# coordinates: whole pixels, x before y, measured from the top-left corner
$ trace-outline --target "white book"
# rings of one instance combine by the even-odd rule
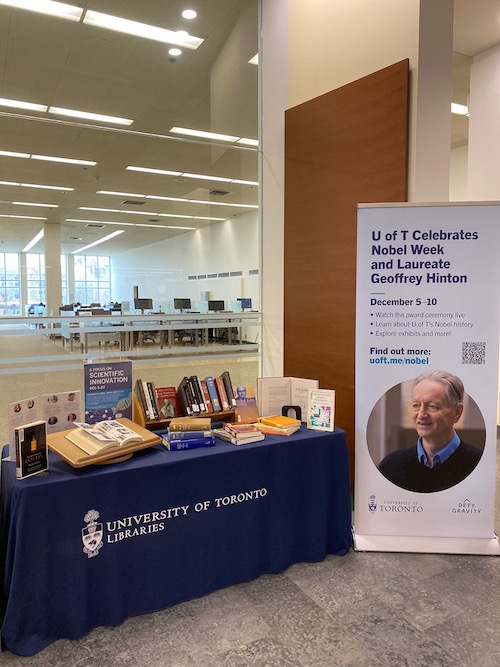
[[[310,390],[318,389],[319,385],[319,380],[291,377],[263,377],[257,379],[257,392],[259,411],[259,415],[262,417],[269,415],[282,414],[282,408],[285,406],[298,406],[301,410],[301,421],[306,422],[309,394]]]
[[[315,430],[330,431],[334,431],[335,405],[335,390],[322,389],[310,390],[309,397],[307,415],[307,428]]]
[[[69,431],[65,436],[68,440],[90,455],[98,454],[124,446],[143,441],[143,437],[131,429],[114,420],[108,420],[91,425],[84,423],[75,423],[76,428]]]

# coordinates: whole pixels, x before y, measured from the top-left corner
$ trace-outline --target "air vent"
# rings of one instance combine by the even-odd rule
[[[84,226],[87,226],[85,227],[96,228],[101,229],[105,227],[105,225],[104,224],[90,223]]]
[[[210,273],[212,274],[207,274],[207,278],[217,278],[217,273]]]
[[[211,189],[209,192],[209,194],[213,196],[222,197],[223,197],[233,193],[229,192],[231,191],[227,191],[218,189]]]
[[[83,237],[68,237],[68,240],[82,241],[83,239]]]
[[[230,272],[230,276],[232,277],[236,277],[244,275],[242,274],[244,273],[240,270],[241,271],[234,271]]]
[[[206,274],[199,274],[197,277],[198,280],[202,279],[206,279],[207,278]]]
[[[196,280],[197,278],[197,276],[195,275],[189,275],[188,278],[188,280]]]
[[[163,221],[160,219],[156,218],[146,219],[147,224],[148,223],[160,223]]]
[[[219,274],[218,272],[218,277],[221,278],[229,277],[229,272],[220,272]]]
[[[121,204],[136,206],[141,206],[145,204],[146,203],[145,201],[133,200],[125,200],[121,202],[123,203]]]
[[[257,275],[259,274],[259,270],[257,269],[251,269],[253,270],[249,270],[249,275]]]

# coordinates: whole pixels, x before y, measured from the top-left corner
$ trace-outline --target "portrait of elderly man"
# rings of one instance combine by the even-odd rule
[[[460,378],[446,371],[438,370],[417,376],[413,385],[411,407],[412,420],[418,437],[416,444],[388,453],[380,463],[379,470],[389,481],[406,490],[425,493],[440,491],[452,487],[466,478],[478,464],[482,454],[481,450],[461,440],[453,428],[462,415],[464,407],[464,386]]]

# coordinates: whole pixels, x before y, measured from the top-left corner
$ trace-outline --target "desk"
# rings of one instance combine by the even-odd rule
[[[3,557],[5,612],[1,633],[3,647],[19,655],[33,655],[60,638],[77,639],[98,625],[119,625],[126,617],[158,610],[267,573],[280,573],[295,562],[318,562],[328,554],[344,555],[352,545],[348,457],[344,431],[321,433],[302,429],[291,437],[267,436],[265,441],[236,447],[218,440],[216,447],[171,453],[161,446],[137,453],[127,462],[75,470],[51,452],[48,476],[15,480],[15,463],[2,461],[2,532],[0,550]],[[89,528],[93,516],[96,542],[92,543]]]

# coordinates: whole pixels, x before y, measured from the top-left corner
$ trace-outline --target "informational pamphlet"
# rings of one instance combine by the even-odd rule
[[[309,398],[307,414],[307,428],[315,430],[330,431],[334,431],[335,405],[335,391],[326,389],[318,389],[309,391]]]
[[[47,433],[50,434],[65,430],[70,427],[72,423],[82,420],[81,395],[80,389],[68,392],[46,394],[42,395],[42,403],[43,417],[47,423]]]

